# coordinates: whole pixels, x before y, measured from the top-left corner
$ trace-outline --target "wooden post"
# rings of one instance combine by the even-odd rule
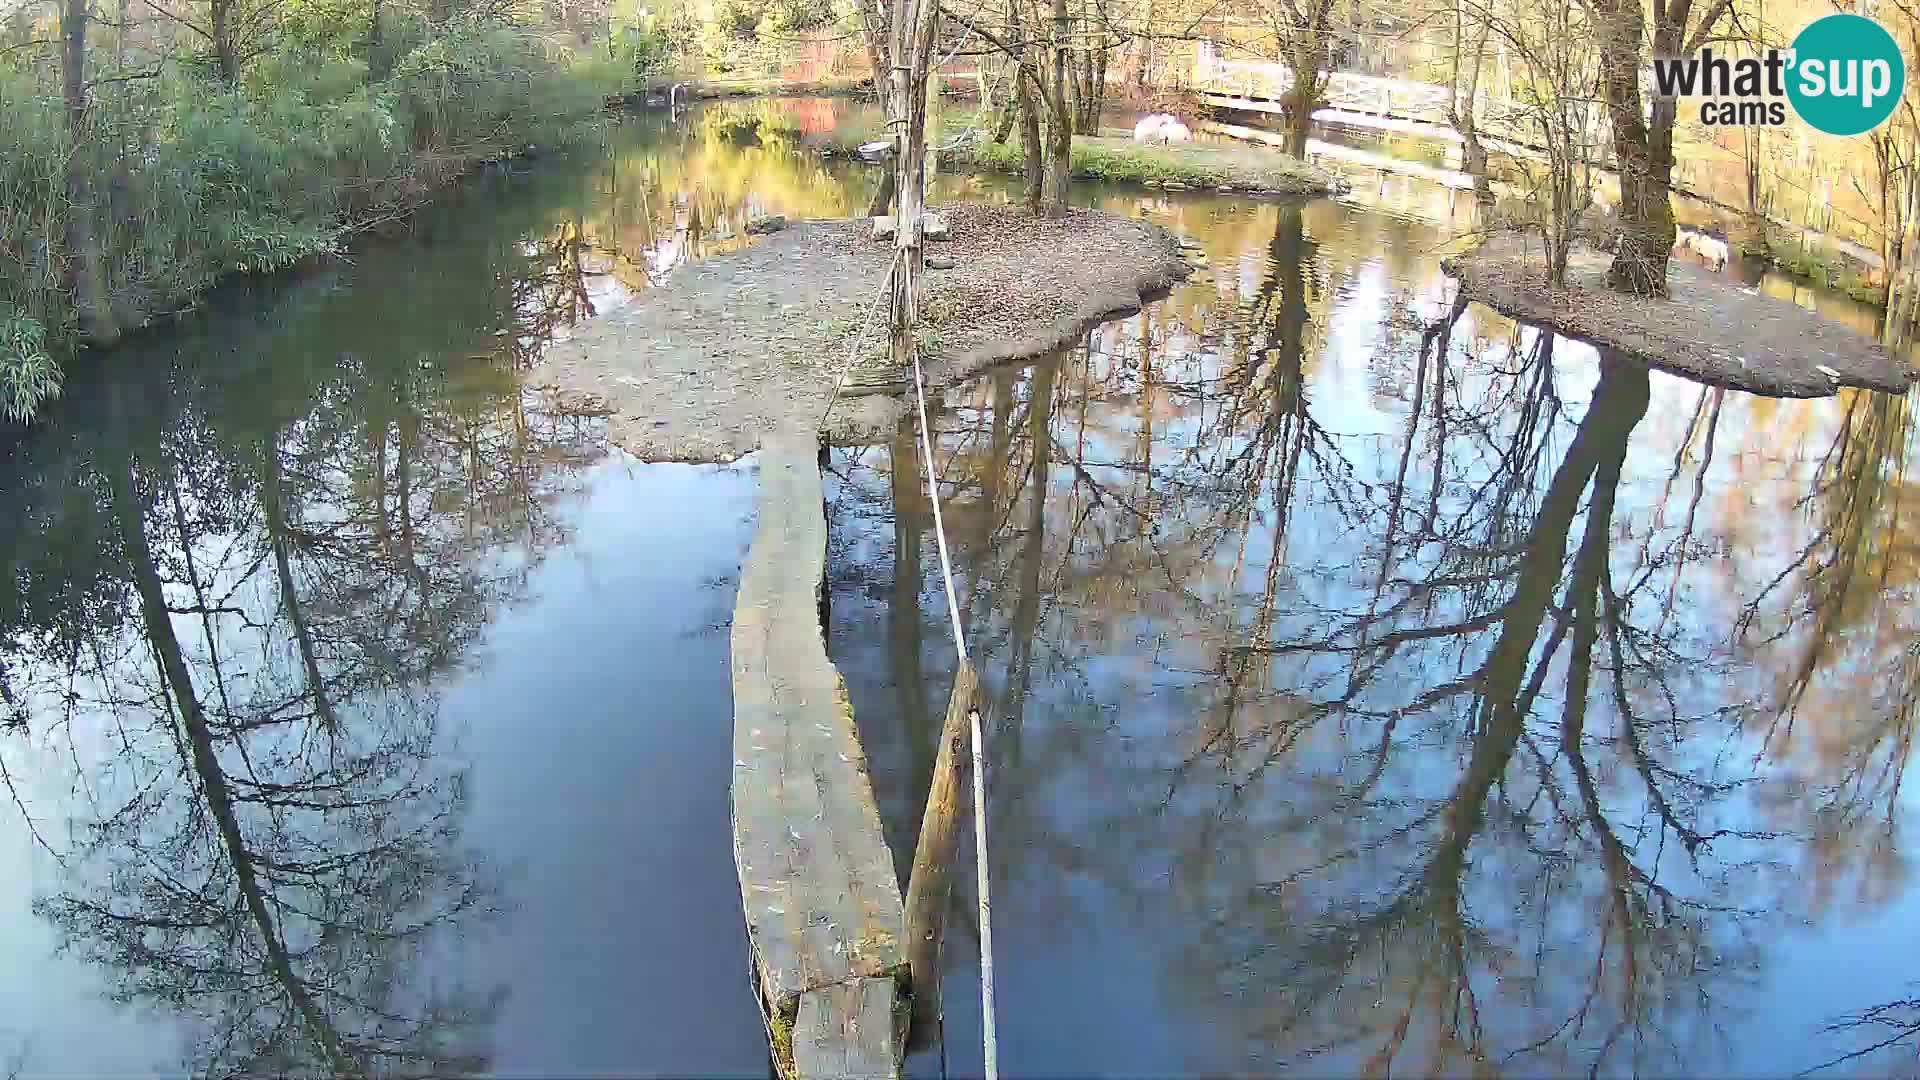
[[[913,1030],[931,1030],[938,1013],[940,977],[940,948],[951,889],[952,872],[964,797],[970,771],[969,714],[976,706],[978,676],[971,662],[962,662],[956,673],[942,731],[910,875],[906,900],[907,953],[913,995]]]

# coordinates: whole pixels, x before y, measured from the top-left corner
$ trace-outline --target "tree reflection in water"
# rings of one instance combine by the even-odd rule
[[[432,285],[362,273],[359,318],[343,320],[309,288],[291,296],[266,334],[217,321],[169,355],[72,403],[71,422],[37,427],[22,441],[7,491],[18,515],[67,541],[16,551],[0,677],[13,734],[0,747],[9,780],[66,775],[70,799],[18,797],[62,875],[34,905],[72,951],[107,971],[116,998],[183,1020],[190,1035],[184,1064],[197,1075],[377,1075],[481,1071],[503,987],[462,985],[446,962],[452,944],[502,914],[502,875],[462,839],[467,775],[437,697],[496,609],[520,594],[544,554],[567,539],[556,507],[573,497],[605,443],[591,424],[537,413],[512,380],[524,342],[543,339],[573,308],[528,298],[584,296],[578,261],[569,288],[553,288],[554,260],[489,239],[479,253],[500,263],[491,293],[465,280],[436,299],[469,340],[445,341],[445,324],[406,317]],[[194,348],[233,333],[272,359],[269,364],[201,364]],[[384,320],[367,303],[395,305]]]
[[[1182,1030],[1228,1028],[1243,1057],[1200,1056],[1187,1067],[1410,1074],[1664,1073],[1731,1060],[1730,1039],[1766,971],[1768,943],[1852,883],[1860,899],[1887,899],[1905,884],[1895,805],[1913,734],[1912,555],[1899,519],[1910,425],[1905,401],[1862,393],[1824,411],[1700,389],[1462,306],[1422,323],[1410,296],[1354,297],[1358,252],[1317,242],[1299,205],[1261,211],[1273,231],[1251,258],[1014,379],[1003,374],[948,395],[938,455],[995,722],[994,813],[1010,920],[1063,935],[1086,917],[1084,880],[1113,898],[1100,919],[1156,906],[1170,887],[1177,914],[1150,929]],[[1742,513],[1728,493],[1751,481],[1776,491],[1801,484],[1779,513]],[[894,605],[918,602],[925,575],[900,563]],[[1835,1021],[1882,1028],[1912,1014],[1897,1005]],[[901,531],[924,530],[923,507],[903,501]],[[843,501],[875,494],[854,468]],[[919,680],[940,657],[910,649]],[[1347,347],[1356,318],[1378,336]],[[1794,457],[1817,434],[1832,448]],[[1027,988],[1057,1002],[1060,982]]]

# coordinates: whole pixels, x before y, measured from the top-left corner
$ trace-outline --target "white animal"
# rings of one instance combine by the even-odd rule
[[[1685,231],[1680,236],[1677,246],[1679,250],[1690,251],[1697,255],[1715,272],[1724,270],[1730,258],[1730,250],[1725,241],[1699,232]]]
[[[1169,114],[1152,114],[1140,120],[1134,130],[1135,142],[1146,143],[1158,142],[1165,143],[1191,141],[1192,133],[1180,120]]]

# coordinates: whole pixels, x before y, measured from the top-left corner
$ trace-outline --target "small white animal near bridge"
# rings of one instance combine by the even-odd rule
[[[1192,140],[1192,134],[1189,128],[1177,118],[1169,114],[1152,114],[1140,120],[1134,130],[1134,141],[1141,143],[1162,143],[1185,142]]]

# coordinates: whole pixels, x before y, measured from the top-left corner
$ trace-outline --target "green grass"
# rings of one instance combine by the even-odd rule
[[[1883,306],[1882,287],[1870,279],[1866,272],[1823,251],[1769,238],[1766,253],[1772,265],[1789,274],[1805,280],[1819,287],[1840,292],[1859,302],[1876,307]]]
[[[1245,147],[1196,144],[1161,146],[1147,145],[1116,137],[1076,136],[1072,147],[1070,170],[1074,178],[1156,186],[1181,185],[1191,188],[1229,187],[1249,192],[1291,194],[1317,194],[1337,190],[1338,179],[1307,163],[1277,151]],[[1017,172],[1024,168],[1024,152],[1016,140],[1003,145],[984,143],[956,151],[956,160],[1002,171]]]
[[[1118,136],[1075,136],[1069,169],[1073,178],[1161,187],[1172,185],[1211,189],[1226,187],[1255,193],[1318,194],[1337,190],[1341,182],[1333,175],[1281,152],[1261,148],[1195,144],[1149,146]],[[1025,168],[1024,150],[1017,137],[999,145],[980,137],[949,152],[955,164],[1018,174]],[[811,140],[816,149],[829,156],[851,155],[860,144],[884,138],[884,127],[877,118],[866,124],[849,124]],[[973,111],[962,108],[943,113],[942,128],[950,131],[973,121]]]

